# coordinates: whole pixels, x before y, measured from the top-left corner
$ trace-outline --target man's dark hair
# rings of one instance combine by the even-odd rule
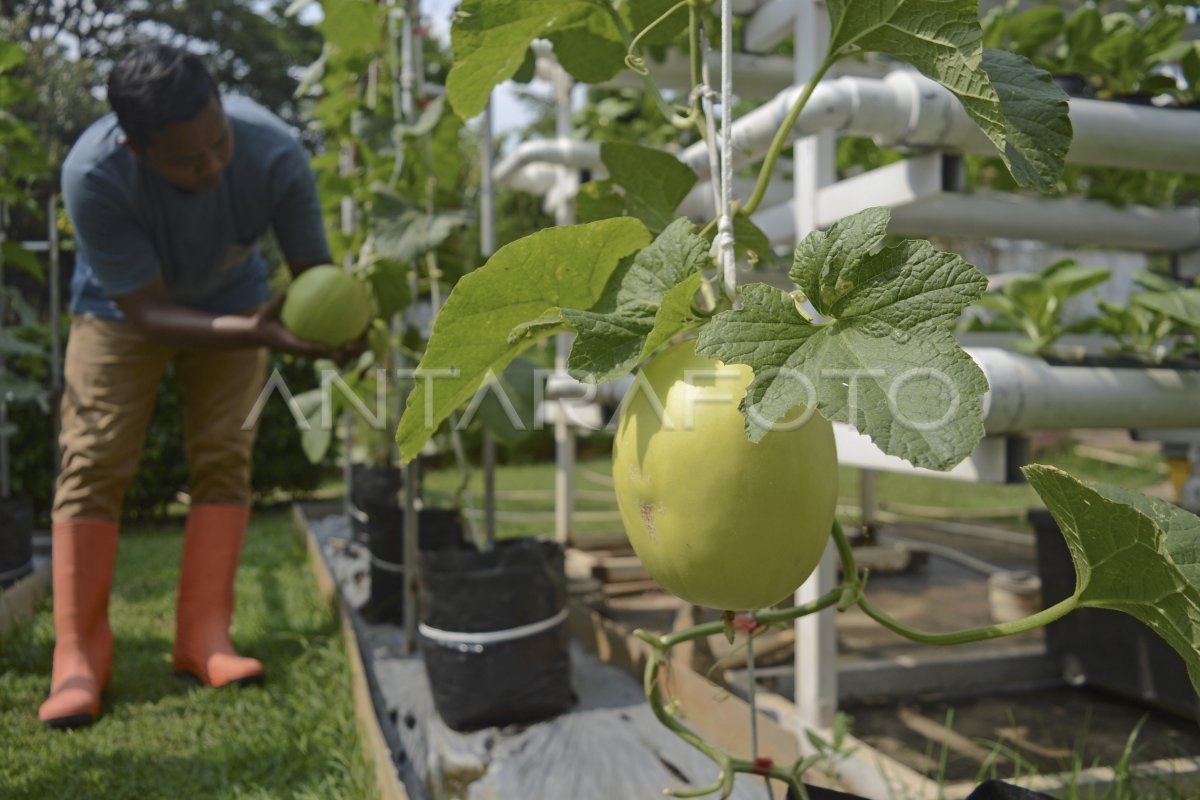
[[[215,98],[219,98],[218,86],[198,56],[177,48],[157,43],[140,46],[119,60],[110,74],[107,86],[108,100],[130,144],[137,150],[145,150],[155,133],[171,125],[193,119]]]

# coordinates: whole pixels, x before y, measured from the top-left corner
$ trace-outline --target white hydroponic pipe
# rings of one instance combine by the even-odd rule
[[[1108,203],[1077,198],[1040,198],[1028,195],[981,191],[968,194],[950,192],[893,208],[888,231],[895,236],[947,237],[1028,239],[1062,245],[1088,245],[1146,252],[1184,252],[1200,247],[1200,208],[1113,207]],[[791,245],[796,239],[795,208],[790,198],[773,204],[769,190],[762,208],[752,219],[774,245]],[[839,202],[819,203],[820,224],[827,225],[867,206],[868,197],[853,195],[855,207]],[[686,215],[695,220],[708,220],[713,213],[700,213],[700,203],[686,206]]]
[[[1200,428],[1200,371],[1159,368],[1126,368],[1059,366],[999,348],[969,348],[968,352],[987,376],[990,388],[983,398],[985,432],[991,435],[1043,429],[1094,428]]]
[[[999,347],[965,348],[986,375],[990,388],[982,400],[986,434],[995,435],[1035,430],[1090,428],[1099,429],[1143,428],[1200,428],[1200,370],[1179,370],[1164,368],[1058,366]],[[616,409],[633,383],[632,378],[597,385],[583,384],[566,374],[550,375],[546,387],[547,399],[583,404],[595,402]]]
[[[882,145],[917,148],[939,148],[983,155],[995,155],[995,147],[969,118],[955,96],[935,82],[912,70],[895,70],[882,79],[852,76],[824,80],[818,85],[789,135],[789,141],[824,130],[839,130],[852,135],[872,137]],[[1072,99],[1070,106],[1074,135],[1067,161],[1091,165],[1200,174],[1200,112],[1173,110],[1094,100]],[[559,164],[577,169],[601,169],[598,143],[561,139],[524,142],[496,166],[496,180],[541,185],[545,179],[531,180],[516,176],[521,169],[540,163]],[[732,131],[736,165],[740,167],[761,158],[803,87],[792,87],[738,120]],[[703,178],[708,178],[709,166],[704,143],[697,143],[684,150],[679,157]],[[705,185],[694,189],[699,199],[712,191]]]
[[[871,137],[884,146],[935,147],[983,155],[995,155],[995,147],[971,120],[955,96],[939,84],[910,69],[891,71],[883,80],[850,76],[823,81],[817,86],[790,133],[789,141],[824,130],[839,130],[852,135]],[[1067,159],[1072,163],[1200,174],[1200,113],[1094,100],[1071,99],[1070,112],[1074,135]],[[734,127],[734,144],[744,165],[761,157],[804,88],[796,85],[741,118]],[[703,177],[709,177],[704,143],[688,147],[680,158]]]
[[[494,167],[493,175],[496,182],[509,183],[513,181],[517,172],[525,167],[546,164],[555,164],[576,170],[595,169],[603,165],[600,159],[600,144],[595,142],[584,142],[561,137],[556,139],[533,140],[520,144]]]

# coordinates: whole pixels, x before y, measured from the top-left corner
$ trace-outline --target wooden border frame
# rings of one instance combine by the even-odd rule
[[[408,800],[409,796],[395,766],[390,748],[379,723],[355,629],[346,609],[341,601],[336,582],[321,553],[317,542],[309,529],[307,516],[299,502],[293,505],[293,522],[307,549],[311,568],[321,595],[334,605],[339,616],[343,644],[351,666],[355,714],[363,739],[365,753],[374,767],[378,798],[382,800]]]

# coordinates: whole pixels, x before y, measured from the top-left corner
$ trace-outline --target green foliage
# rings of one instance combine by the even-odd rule
[[[1055,341],[1065,334],[1094,329],[1095,323],[1087,321],[1068,325],[1064,319],[1067,301],[1090,290],[1109,279],[1110,271],[1103,268],[1082,267],[1073,259],[1063,259],[1048,266],[1037,274],[1020,274],[1011,276],[998,291],[988,292],[977,301],[976,306],[996,313],[1014,329],[1023,332],[1027,338],[1014,344],[1015,349],[1032,354],[1046,354],[1050,352]]]
[[[1103,315],[1098,321],[1098,327],[1116,339],[1115,353],[1130,355],[1151,363],[1158,363],[1169,357],[1178,356],[1200,357],[1200,289],[1184,289],[1171,280],[1149,274],[1138,275],[1138,281],[1148,290],[1132,295],[1128,307],[1104,302],[1099,303]],[[1175,336],[1174,346],[1168,351],[1163,340]]]
[[[963,308],[983,292],[985,277],[959,257],[934,250],[926,241],[906,241],[883,247],[889,212],[885,209],[869,209],[835,223],[828,231],[811,233],[797,248],[791,279],[823,319],[816,323],[799,305],[797,296],[759,283],[742,289],[743,309],[719,313],[700,333],[698,352],[725,362],[747,364],[757,376],[742,403],[750,439],[758,440],[797,403],[813,407],[829,420],[848,422],[872,438],[882,450],[928,468],[947,469],[965,458],[984,434],[979,399],[988,386],[975,362],[958,347],[950,330]]]
[[[697,182],[696,174],[671,154],[637,144],[605,142],[601,146],[601,159],[609,173],[609,179],[589,182],[589,192],[581,195],[578,212],[580,220],[591,221],[626,214],[640,219],[652,233],[658,234],[672,222],[675,210]]]
[[[976,1],[954,0],[933,5],[919,3],[853,2],[836,0],[827,4],[831,20],[830,57],[866,49],[904,60],[954,93],[969,115],[996,146],[1018,185],[1041,189],[1052,186],[1061,170],[1071,135],[1065,94],[1050,82],[1049,77],[1017,54],[983,49]]]
[[[622,260],[646,246],[651,239],[641,222],[625,217],[574,226],[553,228],[528,236],[500,249],[482,268],[462,278],[439,315],[433,336],[419,366],[417,388],[409,396],[397,435],[403,459],[414,458],[439,424],[474,394],[489,372],[498,373],[522,350],[560,327],[554,319],[562,308],[591,309],[600,301],[612,275]],[[550,324],[541,329],[520,328],[549,317]]]
[[[1089,487],[1056,468],[1037,465],[1025,468],[1026,477],[1045,502],[1064,534],[1076,569],[1077,583],[1073,598],[1082,606],[1114,609],[1135,616],[1170,644],[1185,661],[1193,686],[1200,690],[1200,518],[1168,502],[1112,486]]]
[[[692,303],[701,283],[701,271],[708,267],[709,242],[693,233],[691,222],[682,218],[673,223],[649,246],[642,250],[615,272],[596,306],[590,310],[563,308],[560,316],[578,333],[567,364],[571,373],[586,381],[596,383],[624,376],[678,333],[701,322],[692,310]]]
[[[28,58],[20,42],[0,40],[0,206],[32,205],[34,196],[32,192],[33,184],[47,173],[48,169],[45,152],[35,132],[27,122],[15,116],[12,110],[31,101],[35,96],[31,87],[18,71]],[[28,262],[15,245],[5,242],[4,258],[28,266]],[[0,227],[7,222],[0,214]]]
[[[1143,7],[1120,8],[1114,3],[1078,5],[1068,16],[1060,7],[1044,6],[1021,11],[1016,0],[1010,0],[987,14],[982,22],[986,46],[1001,48],[1021,54],[1053,74],[1082,79],[1081,93],[1102,98],[1143,96],[1147,98],[1164,96],[1177,105],[1188,105],[1200,98],[1200,43],[1183,40],[1187,27],[1188,10],[1185,4],[1171,2],[1139,4]],[[1171,66],[1178,68],[1174,76],[1163,68]],[[1105,13],[1105,5],[1120,9]]]

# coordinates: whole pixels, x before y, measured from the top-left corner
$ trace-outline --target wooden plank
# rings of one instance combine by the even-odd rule
[[[0,591],[0,638],[18,625],[32,618],[37,604],[49,593],[51,586],[51,563],[48,561],[6,589]]]
[[[662,591],[661,587],[654,579],[639,580],[603,584],[602,590],[606,597],[619,597],[638,593]]]
[[[356,720],[363,734],[363,741],[367,756],[374,766],[379,800],[408,800],[408,794],[397,773],[392,755],[378,721],[364,669],[362,656],[352,624],[340,598],[336,583],[320,552],[318,544],[309,529],[306,517],[300,504],[293,504],[293,520],[307,548],[310,564],[319,592],[337,608],[341,625],[342,639],[351,667]]]
[[[649,579],[649,574],[637,556],[612,555],[601,558],[593,570],[594,575],[607,582],[635,581],[643,581]]]

